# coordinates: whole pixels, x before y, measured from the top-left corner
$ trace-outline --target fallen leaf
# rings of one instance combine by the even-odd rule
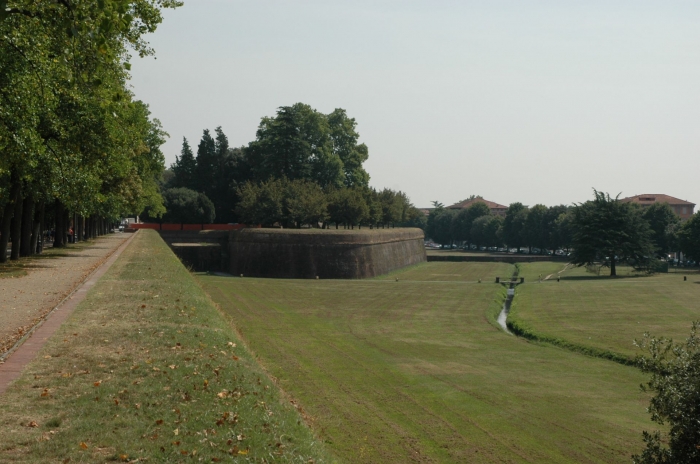
[[[188,455],[188,451],[184,450],[181,450],[180,453],[182,455]]]
[[[232,358],[233,360],[238,361],[239,359],[237,356],[233,355]]]
[[[122,454],[119,456],[122,461],[127,461],[128,459],[128,455],[124,454]]]
[[[144,305],[143,303],[141,306],[142,309],[146,307],[145,303]]]
[[[29,427],[33,427],[32,428],[38,427],[38,425],[36,421],[33,421],[29,422],[30,423],[26,425]]]
[[[179,428],[176,428],[173,432],[175,436],[179,435]]]
[[[94,387],[99,387],[101,385],[101,381],[97,381],[93,383]]]
[[[238,453],[240,455],[247,455],[249,453],[249,449],[244,449],[246,450],[239,450]]]
[[[220,398],[226,398],[228,396],[228,392],[225,390],[224,390],[219,393],[216,395]]]
[[[49,396],[49,389],[44,388],[40,396],[42,397],[46,397]]]
[[[156,424],[158,425],[162,425],[164,421],[161,419],[157,420],[156,419]]]
[[[172,370],[176,369],[176,365],[169,365],[169,368]]]
[[[84,450],[88,449],[88,445],[84,442],[80,442],[80,445],[79,443],[80,448]]]

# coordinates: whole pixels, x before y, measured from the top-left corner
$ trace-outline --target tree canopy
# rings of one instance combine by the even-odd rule
[[[655,249],[652,239],[653,234],[639,207],[631,203],[622,202],[617,198],[611,198],[608,194],[594,190],[594,199],[585,203],[577,205],[574,209],[573,220],[574,229],[572,263],[580,266],[598,262],[602,262],[609,266],[611,276],[616,276],[616,264],[621,261],[630,260],[638,266],[648,262],[655,256]]]
[[[159,148],[167,135],[156,119],[152,119],[147,105],[134,99],[128,86],[131,52],[142,56],[154,54],[145,39],[146,34],[154,32],[162,20],[161,9],[180,6],[181,2],[173,0],[16,0],[0,2],[0,151],[0,189],[8,194],[0,214],[0,249],[8,244],[11,219],[29,224],[14,231],[12,259],[17,257],[14,246],[32,239],[34,223],[44,223],[44,212],[52,217],[57,231],[55,246],[63,246],[69,218],[89,218],[92,222],[118,218],[126,214],[138,214],[148,206],[155,216],[164,211],[158,183],[163,167],[163,156]],[[3,252],[0,261],[6,260]]]
[[[651,374],[651,378],[641,389],[653,393],[648,410],[653,421],[668,428],[668,433],[643,431],[643,438],[647,448],[639,455],[633,456],[633,461],[637,464],[700,463],[700,407],[700,354],[700,320],[692,324],[690,335],[684,343],[676,343],[668,339],[654,337],[647,333],[642,340],[635,343],[646,353],[638,357],[637,362],[643,372]]]

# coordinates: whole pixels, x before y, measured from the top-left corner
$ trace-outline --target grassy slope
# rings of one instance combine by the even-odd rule
[[[287,401],[281,402],[279,392],[240,342],[229,324],[154,231],[143,230],[137,237],[69,319],[49,341],[38,357],[0,399],[0,462],[101,462],[148,458],[151,462],[224,461],[235,455],[239,462],[269,460],[303,462],[324,460],[324,454],[297,412]]]
[[[700,318],[700,307],[698,303],[700,276],[696,274],[689,274],[689,280],[684,282],[681,274],[660,274],[653,276],[618,278],[600,277],[582,273],[580,269],[564,272],[562,282],[550,281],[537,284],[519,286],[509,320],[537,334],[569,341],[573,343],[610,351],[633,357],[638,353],[632,341],[642,336],[646,330],[655,335],[683,339],[687,336],[691,321]]]
[[[225,311],[229,312],[253,350],[282,385],[312,415],[315,428],[333,452],[346,462],[629,462],[630,453],[641,448],[641,430],[649,425],[645,410],[647,400],[637,388],[644,379],[635,369],[545,346],[540,346],[506,334],[487,322],[500,306],[495,300],[503,288],[489,283],[476,284],[477,276],[495,276],[492,263],[426,263],[395,274],[401,280],[323,281],[246,279],[199,276],[204,287]],[[454,282],[444,281],[452,273]]]

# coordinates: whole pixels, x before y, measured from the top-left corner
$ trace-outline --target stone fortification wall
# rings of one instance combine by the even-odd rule
[[[210,271],[215,272],[219,271],[226,272],[228,268],[228,231],[209,230],[201,231],[174,231],[160,230],[160,234],[163,239],[172,249],[185,266],[195,271]]]
[[[229,272],[236,275],[283,278],[333,278],[340,279],[373,277],[410,265],[426,261],[423,230],[415,228],[394,229],[331,230],[309,229],[245,229],[229,233],[228,254],[230,261]]]

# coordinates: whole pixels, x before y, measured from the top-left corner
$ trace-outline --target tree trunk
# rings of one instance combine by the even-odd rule
[[[611,267],[611,271],[610,276],[616,276],[616,265],[615,258],[616,257],[612,256],[610,258]]]
[[[20,192],[15,203],[14,214],[11,233],[12,237],[11,260],[18,260],[20,256],[21,233],[22,225],[22,217],[24,200],[20,191]]]
[[[37,252],[42,254],[44,246],[44,233],[46,229],[45,210],[45,203],[43,199],[40,204],[39,216],[40,226],[40,234],[38,238],[39,240]]]
[[[21,185],[18,174],[17,176],[13,170],[11,178],[12,182],[10,190],[10,195],[8,201],[5,205],[0,226],[0,263],[3,263],[7,261],[7,248],[10,234],[12,218],[16,200],[21,192]]]
[[[21,257],[26,257],[32,255],[32,239],[34,216],[35,203],[32,195],[30,193],[24,200],[21,229],[20,244],[19,252]]]
[[[55,222],[54,239],[53,248],[59,248],[65,246],[64,235],[64,230],[65,226],[64,219],[65,214],[63,204],[56,198],[54,212],[55,218]]]
[[[30,243],[30,255],[33,255],[37,253],[37,246],[39,242],[42,233],[41,222],[42,224],[41,217],[42,213],[41,210],[43,206],[43,200],[37,204],[35,204],[33,221],[32,226],[32,233]]]

